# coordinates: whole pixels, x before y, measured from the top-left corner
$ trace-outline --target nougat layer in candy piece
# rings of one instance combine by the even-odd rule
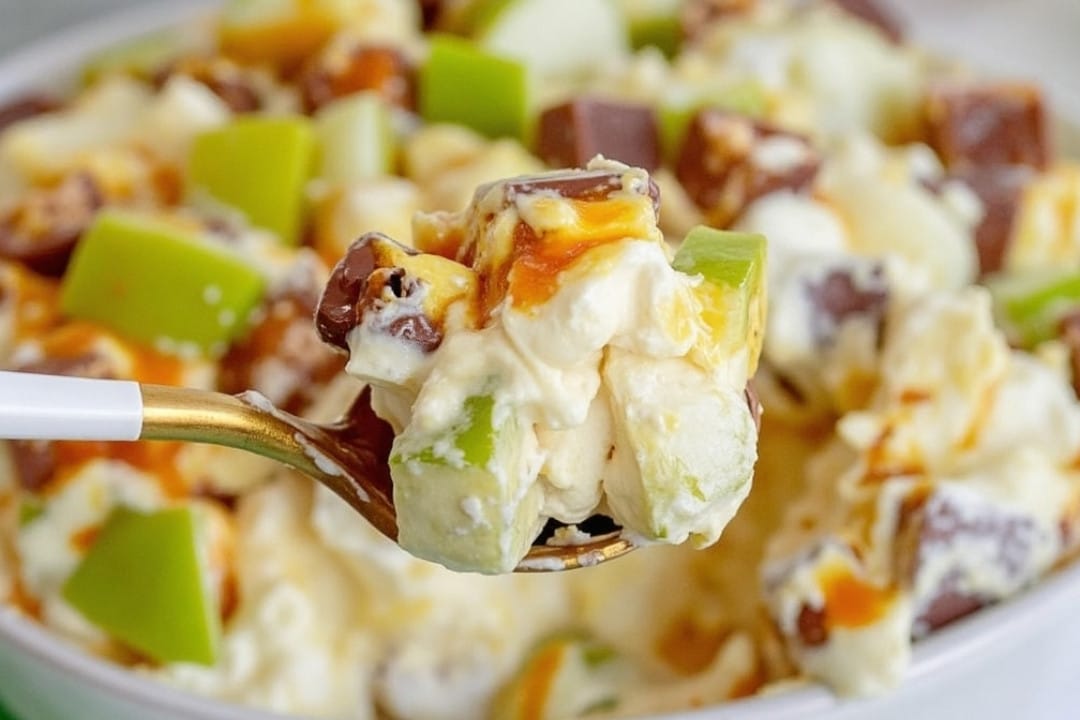
[[[691,122],[675,169],[676,175],[691,199],[704,211],[710,225],[721,228],[729,226],[757,198],[779,190],[804,191],[810,187],[816,177],[821,161],[819,155],[805,137],[778,129],[745,116],[713,108],[700,110]]]
[[[316,327],[323,341],[348,352],[348,333],[364,322],[367,314],[382,315],[385,334],[415,345],[429,353],[441,344],[445,317],[450,306],[462,300],[471,305],[476,293],[476,277],[469,268],[437,255],[420,253],[378,233],[368,233],[355,242],[334,269],[319,302],[315,315]]]
[[[1046,169],[1052,160],[1046,108],[1041,90],[1033,84],[996,82],[977,84],[942,83],[933,87],[928,92],[925,110],[927,140],[947,167],[1002,165],[1025,165],[1038,169]]]
[[[547,110],[541,114],[538,125],[537,153],[551,167],[583,167],[597,155],[651,171],[659,167],[661,161],[659,131],[655,111],[647,105],[588,98],[579,98]]]
[[[560,273],[576,265],[577,261],[591,249],[629,238],[663,241],[658,228],[659,190],[643,170],[623,167],[616,169],[566,171],[516,178],[480,187],[466,213],[465,244],[458,256],[470,259],[481,278],[480,299],[480,318],[486,318],[508,298],[515,310],[526,311],[547,301],[558,290]]]

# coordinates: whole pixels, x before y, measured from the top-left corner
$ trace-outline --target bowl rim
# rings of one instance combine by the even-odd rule
[[[751,717],[781,719],[845,710],[857,705],[869,715],[898,695],[909,693],[932,677],[970,661],[996,647],[1021,640],[1027,631],[1071,609],[1080,586],[1080,561],[1074,561],[1044,577],[1022,593],[948,625],[913,645],[913,658],[901,685],[875,699],[841,700],[823,686],[801,681],[793,688],[703,708],[654,716],[650,720],[731,720]],[[137,707],[166,711],[196,720],[283,720],[294,717],[203,696],[172,686],[158,678],[130,670],[90,654],[5,603],[0,603],[0,641],[12,645],[18,652],[91,687],[95,686]],[[20,93],[38,91],[58,84],[58,79],[70,77],[77,64],[91,54],[123,40],[195,20],[221,6],[220,0],[187,0],[183,3],[157,2],[107,14],[43,37],[0,57],[0,103],[17,97]]]

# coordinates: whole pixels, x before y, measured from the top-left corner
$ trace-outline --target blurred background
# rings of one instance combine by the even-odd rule
[[[1080,50],[1076,44],[1080,33],[1080,0],[885,0],[906,20],[912,35],[931,47],[958,52],[990,73],[1034,77],[1051,90],[1055,105],[1073,118],[1080,118]],[[106,12],[168,0],[0,0],[0,55],[8,53],[56,29],[99,17]]]

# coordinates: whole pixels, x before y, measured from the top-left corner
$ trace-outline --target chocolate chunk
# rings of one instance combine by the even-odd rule
[[[221,361],[218,383],[220,391],[235,394],[251,389],[259,391],[287,412],[298,413],[312,402],[321,388],[344,368],[345,360],[321,341],[311,321],[319,297],[314,290],[291,288],[287,291],[271,296],[264,304],[261,319],[242,341],[233,344]]]
[[[443,10],[444,0],[419,0],[423,30],[431,31],[437,24]]]
[[[683,36],[687,39],[692,41],[700,37],[707,28],[718,21],[746,14],[756,6],[756,0],[687,0],[682,7],[679,18]]]
[[[376,258],[372,243],[375,239],[389,239],[378,233],[370,233],[363,236],[352,244],[345,255],[334,268],[316,309],[315,320],[317,332],[323,341],[348,352],[347,336],[349,332],[360,323],[361,310],[360,301],[367,287],[367,280],[376,267]]]
[[[984,275],[1001,270],[1010,245],[1015,221],[1025,188],[1035,179],[1035,173],[1031,168],[1024,166],[995,165],[991,166],[970,166],[957,171],[951,177],[967,186],[981,201],[984,213],[975,231],[975,242],[980,264],[980,273]]]
[[[705,213],[710,224],[721,228],[729,226],[754,200],[778,190],[804,191],[810,187],[820,166],[820,157],[806,138],[759,122],[748,117],[716,109],[704,109],[695,116],[690,125],[675,169],[676,175],[691,198]]]
[[[655,170],[661,162],[657,122],[654,110],[649,106],[595,99],[582,98],[548,109],[539,118],[537,148],[541,160],[553,167],[584,167],[594,156],[599,155],[650,171]]]
[[[408,110],[416,108],[415,72],[410,62],[398,49],[387,46],[367,46],[363,45],[352,48],[345,57],[321,58],[306,69],[298,82],[305,109],[311,113],[339,98],[364,91],[377,92],[388,104]]]
[[[868,273],[858,274],[851,269],[837,268],[829,271],[820,284],[806,284],[807,299],[814,310],[811,317],[811,333],[819,347],[827,346],[833,341],[838,327],[849,317],[864,317],[875,321],[879,325],[878,333],[880,338],[881,330],[888,304],[888,288],[885,281],[883,268],[876,263]]]
[[[574,200],[595,201],[606,200],[624,189],[624,173],[603,170],[595,171],[587,171],[555,173],[505,182],[503,186],[507,203],[513,202],[515,196],[547,193]],[[660,198],[659,189],[651,177],[646,185],[639,187],[631,186],[629,191],[648,196],[651,199],[658,218]],[[477,193],[478,197],[482,197],[493,185],[481,186]]]
[[[918,636],[936,629],[980,607],[1000,599],[1011,590],[1035,579],[1040,569],[1036,567],[1041,545],[1046,540],[1032,519],[1011,509],[999,506],[966,489],[938,487],[924,501],[905,508],[900,514],[897,546],[899,555],[896,562],[901,579],[914,589],[927,584],[919,575],[930,570],[939,576],[928,597],[915,597],[916,613],[913,635]]]
[[[1070,360],[1073,389],[1080,399],[1080,311],[1075,311],[1061,318],[1059,324],[1060,338],[1070,352]]]
[[[1004,164],[1032,166],[1037,169],[1045,169],[1051,161],[1050,141],[1043,96],[1036,85],[1020,83],[995,83],[991,84],[941,84],[930,89],[926,103],[926,118],[928,141],[948,168],[955,168],[966,165],[982,166]]]
[[[413,249],[398,245],[380,233],[368,233],[355,242],[334,269],[319,302],[315,315],[316,328],[322,341],[348,352],[348,333],[360,324],[366,311],[379,311],[385,305],[384,294],[388,289],[395,298],[404,299],[417,295],[420,290],[420,281],[407,275],[404,269],[396,267],[380,267],[380,259],[374,244],[381,242],[393,244],[400,250],[410,255],[418,254]],[[415,313],[397,314],[382,328],[388,335],[413,344],[427,353],[436,349],[442,342],[442,331],[420,311]]]
[[[803,604],[797,619],[797,628],[798,636],[803,645],[810,647],[817,647],[826,643],[828,639],[828,632],[825,621],[826,617],[824,609],[815,609]]]
[[[70,176],[55,188],[32,190],[0,220],[0,257],[20,262],[39,273],[52,276],[62,275],[78,239],[91,222],[96,213],[104,204],[104,198],[93,178],[85,173],[77,173]]]
[[[849,14],[875,27],[887,38],[895,44],[900,44],[903,39],[903,28],[898,18],[875,0],[829,0],[834,4]]]
[[[61,107],[59,102],[49,97],[42,95],[25,95],[0,106],[0,132],[21,121],[43,114],[56,111]]]

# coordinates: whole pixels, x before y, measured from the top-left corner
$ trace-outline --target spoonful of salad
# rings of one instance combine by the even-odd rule
[[[589,169],[513,178],[480,187],[466,211],[417,216],[412,248],[373,232],[356,241],[332,271],[314,317],[321,340],[350,355],[345,371],[367,385],[339,422],[319,425],[281,411],[257,393],[228,394],[119,381],[3,373],[0,436],[14,438],[190,441],[238,447],[289,464],[333,490],[388,537],[413,554],[456,570],[489,573],[560,570],[598,564],[646,543],[714,543],[747,494],[756,454],[758,404],[746,388],[759,356],[764,310],[764,238],[696,227],[673,256],[658,228],[659,191],[645,171],[595,160]],[[612,519],[614,526],[594,537],[581,528],[598,514]]]

